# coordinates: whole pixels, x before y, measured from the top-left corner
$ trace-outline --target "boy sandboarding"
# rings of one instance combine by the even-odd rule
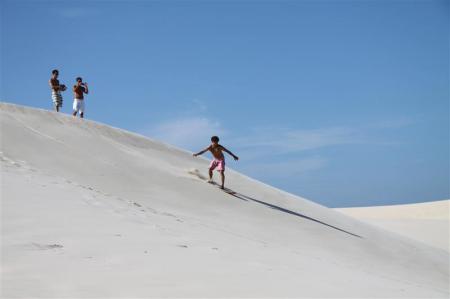
[[[216,167],[219,172],[221,176],[221,189],[224,189],[224,185],[225,177],[224,173],[225,169],[225,158],[223,154],[223,151],[227,153],[232,156],[236,160],[240,159],[236,156],[234,154],[218,143],[220,138],[216,136],[211,136],[211,145],[199,152],[192,155],[195,157],[204,153],[210,151],[214,158],[210,163],[209,172],[209,180],[208,182],[212,183],[213,171]]]

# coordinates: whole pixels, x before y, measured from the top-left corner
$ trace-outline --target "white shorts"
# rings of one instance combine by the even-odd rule
[[[73,110],[77,112],[84,113],[85,109],[85,107],[84,100],[76,99],[74,99],[73,106]]]

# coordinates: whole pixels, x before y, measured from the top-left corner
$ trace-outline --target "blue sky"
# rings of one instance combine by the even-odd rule
[[[60,82],[71,86],[79,75],[90,84],[90,94],[86,97],[87,118],[140,133],[196,152],[207,146],[211,135],[219,135],[222,143],[241,158],[237,163],[228,158],[228,166],[262,181],[330,207],[381,205],[450,199],[449,149],[449,1],[118,1],[9,1],[1,0],[1,101],[48,109],[52,108],[48,79],[53,68],[60,69]],[[63,113],[71,113],[72,94],[65,91]]]

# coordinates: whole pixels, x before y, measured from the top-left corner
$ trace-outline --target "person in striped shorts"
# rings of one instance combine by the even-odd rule
[[[66,90],[66,86],[64,84],[60,84],[59,79],[58,81],[59,71],[55,69],[55,70],[52,71],[52,76],[50,80],[49,79],[49,84],[51,88],[52,92],[52,99],[54,106],[55,109],[58,113],[63,103],[63,100],[61,92]]]

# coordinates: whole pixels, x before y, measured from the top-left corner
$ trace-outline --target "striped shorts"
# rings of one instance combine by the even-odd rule
[[[52,97],[53,103],[55,106],[62,107],[63,101],[62,95],[61,95],[60,91],[53,91],[52,93]]]

